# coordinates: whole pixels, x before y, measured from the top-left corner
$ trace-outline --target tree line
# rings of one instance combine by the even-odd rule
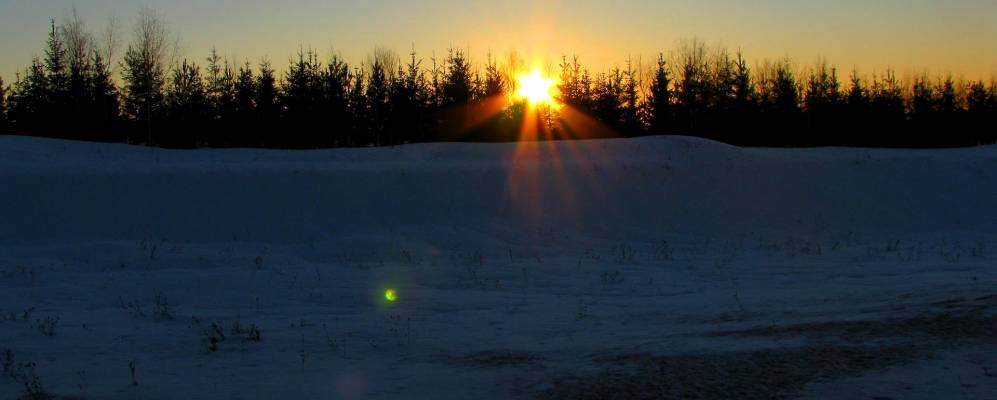
[[[414,50],[403,58],[392,51],[378,48],[360,65],[352,65],[337,55],[323,59],[313,50],[300,49],[285,71],[277,72],[267,60],[236,65],[213,50],[201,61],[175,58],[167,26],[154,12],[142,12],[121,60],[115,64],[113,36],[97,41],[77,15],[62,25],[51,22],[43,58],[35,58],[10,86],[0,80],[0,132],[83,140],[139,143],[173,148],[220,147],[312,148],[382,145],[434,141],[510,141],[519,139],[525,118],[533,118],[548,134],[540,138],[563,138],[679,134],[700,136],[733,144],[752,146],[848,146],[927,147],[966,146],[997,142],[997,83],[921,75],[903,83],[892,70],[866,77],[853,70],[844,80],[837,68],[822,60],[801,72],[787,59],[750,66],[743,54],[693,40],[678,46],[669,57],[661,53],[649,68],[631,58],[623,67],[592,73],[574,56],[548,67],[557,78],[557,107],[541,107],[538,113],[529,113],[526,102],[512,97],[523,61],[513,56],[501,63],[490,55],[482,65],[475,65],[464,50],[451,49],[441,58],[420,59]],[[572,128],[571,115],[584,115],[596,121],[599,129]]]

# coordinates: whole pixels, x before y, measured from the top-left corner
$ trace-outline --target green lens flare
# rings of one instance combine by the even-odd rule
[[[393,289],[387,289],[384,295],[385,299],[389,302],[393,302],[397,300],[397,294],[395,290]]]

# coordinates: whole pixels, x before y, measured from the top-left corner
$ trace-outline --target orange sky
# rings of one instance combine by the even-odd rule
[[[823,56],[843,69],[870,73],[892,67],[902,76],[918,73],[949,74],[970,79],[992,79],[997,73],[997,0],[946,0],[807,1],[789,0],[719,1],[714,0],[546,1],[507,0],[499,2],[441,0],[429,2],[396,1],[264,0],[148,0],[141,2],[126,0],[0,0],[0,76],[13,81],[13,74],[27,66],[32,56],[42,53],[49,18],[65,18],[74,4],[93,30],[101,30],[109,15],[116,16],[122,37],[127,35],[141,3],[157,11],[167,20],[182,42],[181,54],[201,62],[213,44],[232,59],[257,61],[268,55],[280,69],[299,47],[313,47],[326,56],[333,50],[357,64],[378,44],[406,54],[413,45],[425,59],[452,46],[468,49],[479,63],[488,50],[502,56],[514,50],[529,59],[557,61],[561,54],[578,54],[589,68],[599,70],[623,63],[628,56],[641,56],[649,62],[659,50],[667,52],[684,39],[696,37],[713,44],[742,49],[751,61],[789,56],[802,68]]]

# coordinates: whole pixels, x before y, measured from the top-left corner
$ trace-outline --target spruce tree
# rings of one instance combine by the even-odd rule
[[[757,126],[757,94],[755,85],[751,75],[751,71],[742,52],[738,51],[734,63],[735,67],[733,83],[733,96],[729,120],[727,124],[728,134],[725,139],[728,143],[745,145],[753,144],[754,139],[744,133],[752,133]]]
[[[392,110],[388,130],[395,135],[395,139],[398,143],[413,142],[424,140],[422,135],[424,129],[422,117],[423,106],[422,101],[425,96],[423,92],[424,85],[422,72],[420,68],[421,60],[417,59],[414,49],[409,55],[409,61],[404,67],[400,66],[398,72],[391,89],[391,106]],[[486,87],[486,94],[490,91]]]
[[[877,146],[908,146],[914,143],[912,136],[904,134],[902,130],[895,128],[903,125],[906,118],[903,93],[903,89],[893,70],[888,69],[882,77],[878,78],[874,76],[870,93],[870,106],[871,118],[869,127],[878,139],[873,144]]]
[[[236,140],[235,133],[234,115],[236,109],[235,74],[227,59],[221,58],[216,49],[212,48],[211,52],[206,61],[208,62],[206,89],[206,93],[210,115],[212,137],[207,140],[215,146],[232,146]]]
[[[47,74],[47,81],[48,101],[52,109],[52,117],[59,115],[64,115],[60,112],[65,111],[67,98],[70,91],[70,84],[67,55],[67,51],[62,40],[62,36],[55,24],[55,20],[51,20],[51,24],[50,31],[45,52],[45,66]]]
[[[638,73],[631,59],[627,59],[626,68],[623,72],[621,111],[621,127],[625,135],[630,136],[636,136],[644,133],[644,128],[640,118],[640,108],[639,95],[640,83]]]
[[[389,64],[381,57],[376,54],[371,65],[365,93],[366,101],[367,121],[369,125],[365,142],[374,145],[381,145],[385,139],[387,120],[390,113],[389,105],[389,91],[391,83]]]
[[[239,146],[263,146],[262,142],[255,136],[255,132],[257,121],[256,109],[257,83],[250,63],[247,61],[243,66],[239,68],[238,76],[234,86],[235,97],[234,102],[233,123],[231,124],[233,131],[232,137],[233,141],[232,145]]]
[[[210,118],[208,103],[209,102],[199,68],[196,64],[183,60],[182,64],[174,70],[169,88],[166,94],[165,102],[168,121],[172,124],[173,131],[171,137],[163,140],[162,144],[173,147],[189,148],[197,146],[205,139],[203,135],[207,129],[206,123]]]
[[[367,108],[365,86],[366,79],[363,67],[356,67],[350,75],[350,89],[348,97],[349,101],[350,117],[350,121],[352,125],[350,130],[351,134],[350,141],[352,146],[366,146],[368,135]]]
[[[801,144],[810,146],[828,144],[832,141],[837,140],[834,136],[838,134],[839,128],[841,101],[840,83],[837,77],[837,72],[836,68],[829,66],[826,61],[820,60],[808,76],[804,96],[805,111],[809,127],[808,132],[813,136],[808,140],[802,140]]]
[[[468,103],[472,98],[472,75],[471,66],[469,61],[462,50],[455,50],[451,48],[446,59],[446,66],[445,81],[443,85],[444,97],[444,104],[449,105],[462,105]]]
[[[327,64],[322,77],[323,93],[322,108],[326,113],[324,126],[329,127],[322,141],[322,146],[341,146],[348,145],[354,135],[352,129],[353,125],[349,105],[350,70],[348,64],[338,56],[334,56]]]
[[[268,60],[264,59],[260,65],[259,75],[256,80],[256,89],[255,104],[256,114],[259,123],[254,128],[254,136],[258,142],[265,147],[275,147],[279,146],[278,133],[275,132],[280,114],[279,92],[278,92],[275,72]]]
[[[133,140],[144,140],[151,145],[156,143],[156,124],[163,110],[167,54],[167,41],[168,33],[164,22],[150,11],[144,10],[139,16],[133,41],[128,46],[124,55],[122,76],[124,83],[125,94],[123,103],[125,114],[136,123],[138,129],[145,132],[145,138],[133,136]]]
[[[623,119],[624,93],[624,73],[618,68],[614,68],[608,73],[600,73],[596,78],[593,90],[593,111],[596,118],[610,127],[618,130],[622,127]]]
[[[0,134],[4,134],[8,133],[9,125],[8,127],[7,110],[7,97],[8,89],[2,77],[0,77]]]
[[[490,98],[503,95],[506,89],[506,85],[505,80],[500,70],[497,62],[489,51],[487,59],[484,82],[484,88],[483,93],[484,97]]]
[[[671,79],[667,64],[663,54],[659,53],[657,60],[655,72],[650,86],[649,95],[647,102],[647,111],[651,134],[661,134],[670,133],[673,122],[673,117],[671,83]]]
[[[92,125],[99,133],[101,140],[116,141],[123,139],[117,132],[120,119],[120,104],[119,91],[108,66],[100,52],[94,50],[91,54],[91,60],[86,79],[86,89],[88,105],[84,108],[87,112]]]
[[[17,133],[42,134],[48,126],[44,120],[47,116],[48,106],[48,82],[44,66],[38,58],[34,58],[30,67],[25,71],[25,75],[15,82],[9,100],[8,119]]]
[[[321,66],[316,53],[312,50],[306,51],[300,50],[296,60],[292,60],[281,86],[280,100],[283,106],[283,118],[289,129],[289,135],[285,136],[284,146],[296,148],[314,147],[313,130],[320,126],[321,112],[318,108],[318,103],[322,96]]]

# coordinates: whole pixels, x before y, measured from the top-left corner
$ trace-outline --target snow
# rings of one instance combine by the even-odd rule
[[[384,148],[305,151],[237,150],[175,151],[0,135],[0,350],[10,349],[16,364],[30,361],[44,390],[55,395],[105,399],[219,398],[501,398],[542,396],[563,378],[594,376],[614,367],[627,374],[633,366],[611,366],[597,360],[613,356],[711,354],[791,348],[845,340],[839,336],[717,334],[768,327],[848,321],[888,321],[941,312],[938,303],[993,295],[997,274],[997,146],[940,150],[798,149],[743,149],[695,138],[673,137],[516,144],[423,144]],[[997,393],[997,380],[985,372],[981,354],[994,354],[996,341],[969,337],[963,346],[899,335],[858,341],[867,345],[910,344],[930,349],[924,357],[898,366],[856,371],[850,376],[810,383],[801,394],[815,398],[880,390],[886,396],[933,398],[939,387],[921,378],[946,379],[938,371],[956,364],[974,393]],[[5,373],[0,379],[0,398],[18,398],[25,386]],[[220,326],[225,337],[211,351],[212,322]],[[384,291],[395,288],[398,301],[385,302]],[[51,335],[45,334],[47,318],[58,318]],[[251,326],[259,328],[260,341],[254,341]]]

